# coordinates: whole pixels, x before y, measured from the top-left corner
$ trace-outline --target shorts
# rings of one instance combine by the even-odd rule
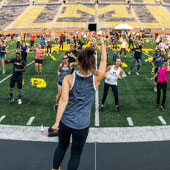
[[[15,84],[16,83],[17,83],[17,87],[18,89],[22,89],[22,76],[16,77],[18,76],[12,76],[10,82],[10,88],[14,88]]]
[[[5,59],[5,56],[0,56],[1,59]]]
[[[35,63],[42,64],[43,62],[43,60],[41,60],[35,59]]]
[[[58,81],[58,84],[57,85],[61,87],[62,87],[62,82]]]

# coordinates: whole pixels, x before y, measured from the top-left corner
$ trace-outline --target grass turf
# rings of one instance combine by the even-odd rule
[[[161,123],[156,116],[162,115],[168,124],[170,124],[170,108],[168,104],[170,100],[170,96],[168,94],[170,89],[168,86],[167,97],[167,108],[164,112],[155,109],[156,103],[156,94],[153,90],[153,81],[150,81],[151,73],[151,64],[143,62],[147,58],[144,54],[142,64],[139,77],[135,75],[136,67],[133,70],[132,74],[120,81],[118,81],[119,99],[121,112],[117,113],[114,109],[114,98],[110,88],[106,101],[104,113],[100,113],[100,127],[124,127],[128,126],[127,117],[131,117],[133,121],[135,126],[161,125]],[[65,52],[57,53],[53,53],[57,60],[53,62],[48,56],[44,57],[43,70],[43,76],[48,86],[44,89],[40,89],[31,86],[30,81],[33,77],[38,77],[35,73],[34,64],[28,67],[26,72],[23,77],[24,77],[25,83],[23,87],[23,105],[17,105],[17,100],[18,92],[16,86],[14,89],[15,102],[13,104],[9,104],[9,85],[10,79],[0,84],[0,116],[6,115],[6,118],[1,122],[2,124],[17,125],[25,125],[31,116],[35,116],[35,120],[34,120],[32,125],[39,126],[42,124],[48,126],[52,124],[55,120],[56,113],[53,110],[53,106],[55,102],[55,97],[57,93],[57,70],[59,65],[62,61],[62,56]],[[122,60],[129,66],[123,70],[127,73],[132,63],[133,52],[129,52],[126,59],[122,56]],[[0,81],[8,75],[12,73],[13,64],[8,64],[10,65],[6,65],[6,75],[4,76],[0,75]],[[103,93],[104,80],[99,87],[99,101],[100,105]],[[91,126],[95,126],[94,116],[95,108],[93,103],[91,119]],[[112,50],[109,50],[109,60],[108,65],[113,64],[112,60],[113,52]],[[34,60],[34,52],[28,54],[28,63]],[[149,42],[145,42],[144,48],[154,48],[156,47]],[[15,50],[7,55],[8,59],[15,57]],[[9,45],[9,51],[15,48],[15,44]],[[101,52],[98,52],[99,57]]]

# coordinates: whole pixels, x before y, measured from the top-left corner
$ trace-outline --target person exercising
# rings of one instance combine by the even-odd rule
[[[87,48],[82,50],[78,55],[78,71],[73,74],[65,76],[62,85],[62,92],[58,108],[56,117],[56,121],[52,127],[56,131],[58,131],[59,137],[59,143],[56,149],[54,154],[53,165],[53,170],[58,170],[64,158],[65,154],[70,142],[70,137],[72,136],[71,156],[68,163],[67,170],[77,170],[79,165],[81,156],[88,134],[89,130],[91,110],[93,102],[95,96],[95,92],[105,75],[106,67],[106,61],[107,57],[105,44],[102,44],[101,60],[99,68],[96,72],[95,69],[95,49],[91,48]]]
[[[17,84],[17,85],[19,93],[18,103],[19,105],[22,104],[22,82],[23,80],[22,73],[26,71],[26,66],[25,61],[21,59],[20,53],[16,53],[16,58],[14,59],[9,60],[5,59],[5,62],[6,64],[11,63],[13,64],[13,72],[10,82],[10,103],[13,103],[14,101],[13,93],[13,89],[15,85],[16,82]]]
[[[119,58],[116,59],[116,64],[114,65],[110,65],[112,66],[107,67],[106,72],[106,77],[104,85],[103,95],[102,102],[100,110],[103,112],[104,110],[104,104],[107,97],[110,86],[112,89],[112,91],[114,95],[115,101],[115,107],[116,111],[120,112],[118,102],[118,92],[117,83],[118,79],[122,80],[123,70],[121,67],[121,59]]]

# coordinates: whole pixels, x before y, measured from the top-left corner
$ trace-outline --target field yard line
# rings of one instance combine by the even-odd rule
[[[16,51],[16,49],[15,49],[8,51],[7,54],[11,52]]]
[[[144,52],[141,52],[144,54],[149,57],[153,57],[152,56]]]
[[[95,144],[95,170],[97,170],[97,162],[96,164],[97,160],[97,152],[96,145],[96,141]]]
[[[0,117],[0,121],[1,123],[3,119],[4,120],[6,117],[6,115],[4,115]]]
[[[136,127],[138,126],[132,127],[125,127],[105,128],[97,128],[99,127],[94,128],[90,128],[87,140],[87,143],[122,143],[127,142],[125,143],[132,142],[141,142],[166,141],[170,141],[170,125],[166,125],[168,126],[142,126]],[[1,125],[0,123],[0,129],[1,131],[0,135],[0,139],[7,140],[33,141],[52,142],[56,142],[59,140],[56,137],[50,138],[46,136],[41,134],[41,126],[35,126],[37,127],[31,126],[21,126]],[[49,131],[48,130],[48,127],[44,127],[45,132]]]
[[[129,126],[134,126],[133,122],[131,117],[127,117],[127,119]]]
[[[95,96],[95,126],[99,126],[99,92],[97,88]],[[96,71],[97,69],[97,50],[96,52]]]
[[[12,76],[12,74],[10,74],[10,75],[0,81],[0,84],[4,82],[6,80]]]
[[[167,124],[163,117],[162,116],[158,116],[158,118],[161,122],[163,125],[167,125]]]
[[[29,126],[31,125],[35,118],[33,115],[32,118],[31,116],[26,125]]]
[[[0,81],[0,84],[4,82],[6,80],[12,76],[12,74],[9,75],[5,78]],[[26,65],[29,66],[35,62],[34,60],[28,64]]]

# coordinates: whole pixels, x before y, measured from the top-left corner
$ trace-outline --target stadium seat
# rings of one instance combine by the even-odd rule
[[[0,29],[3,29],[11,23],[25,10],[26,6],[22,6],[20,7],[2,7],[0,11],[0,19],[1,17],[0,24]]]
[[[146,6],[133,6],[133,10],[134,9],[136,15],[141,23],[157,23],[157,21],[147,8]],[[143,12],[144,11],[146,12]]]
[[[163,3],[168,4],[170,4],[170,0],[163,0]]]
[[[18,5],[29,4],[29,0],[9,0],[8,3],[8,5]]]
[[[42,23],[49,22],[53,21],[54,18],[60,6],[61,5],[47,5],[45,8],[36,19],[34,22],[35,23]]]

